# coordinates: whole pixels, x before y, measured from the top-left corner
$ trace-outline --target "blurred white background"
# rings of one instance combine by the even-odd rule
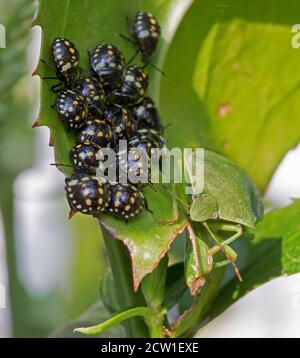
[[[17,232],[17,246],[19,262],[19,274],[24,285],[31,294],[35,295],[46,296],[52,288],[66,281],[63,273],[68,272],[67,268],[72,252],[72,245],[69,239],[70,235],[65,225],[66,203],[63,196],[64,179],[62,175],[54,168],[48,165],[54,162],[53,149],[48,146],[49,133],[46,128],[35,129],[36,141],[35,162],[34,167],[22,173],[15,182],[15,192],[16,208],[15,217],[19,224]],[[289,277],[277,279],[257,289],[243,298],[224,313],[208,325],[200,332],[199,337],[300,337],[300,274]],[[277,207],[288,205],[291,197],[300,197],[300,146],[287,154],[274,176],[269,186],[265,199]],[[29,62],[34,70],[39,49],[40,31],[36,27],[33,31],[33,39],[28,50]],[[10,318],[9,307],[2,309],[0,301],[0,337],[10,336]],[[6,275],[3,233],[0,219],[0,284],[6,286]],[[28,79],[33,91],[37,92],[39,83],[36,79]],[[5,297],[6,305],[10,298]],[[31,225],[33,219],[35,224]]]

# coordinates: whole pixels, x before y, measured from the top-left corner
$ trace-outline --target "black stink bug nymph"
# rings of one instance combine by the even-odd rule
[[[64,38],[55,38],[52,44],[52,55],[56,70],[56,74],[57,78],[66,84],[70,84],[70,82],[74,81],[78,73],[79,69],[79,53],[72,42]]]
[[[126,160],[125,159],[122,152],[118,151],[117,159],[119,168],[119,175],[125,175],[129,183],[136,185],[138,184],[140,187],[144,184],[148,182],[151,177],[150,164],[150,158],[147,151],[141,151],[144,149],[132,147],[134,148],[129,148]]]
[[[109,184],[103,182],[95,176],[91,176],[83,173],[75,173],[70,177],[65,180],[66,184],[65,188],[68,201],[71,209],[70,216],[74,215],[78,211],[84,214],[92,215],[98,217],[102,212],[108,208],[110,201],[110,191]]]
[[[132,147],[138,148],[146,151],[149,156],[151,156],[153,149],[157,148],[158,149],[163,150],[167,147],[166,146],[164,139],[158,132],[152,129],[140,129],[135,132],[132,135],[129,140],[129,148]]]
[[[87,103],[83,97],[79,95],[75,92],[71,90],[63,90],[57,95],[55,102],[55,107],[62,122],[66,123],[69,128],[73,129],[77,129],[81,127],[85,124],[88,114],[88,107]]]
[[[97,158],[97,153],[100,148],[94,143],[86,141],[77,144],[71,149],[70,154],[70,159],[75,170],[76,171],[83,171],[91,174],[95,174],[98,166],[99,162]]]
[[[122,83],[122,77],[125,66],[125,61],[124,57],[121,52],[116,46],[108,44],[104,44],[96,47],[92,53],[90,57],[90,64],[93,71],[98,77],[104,88],[108,93],[120,87]]]
[[[116,99],[117,103],[124,105],[134,105],[140,102],[143,98],[148,87],[149,83],[148,75],[142,68],[133,65],[128,68],[125,73],[124,80],[123,84],[119,92],[116,93]]]
[[[89,109],[89,115],[97,115],[102,112],[104,104],[105,94],[104,90],[100,82],[95,79],[91,77],[81,77],[76,82],[75,88],[78,93],[84,97],[88,105]]]
[[[142,56],[142,62],[148,63],[152,54],[155,50],[157,46],[159,40],[161,29],[160,31],[160,26],[157,20],[151,13],[147,12],[139,11],[136,15],[134,21],[132,29],[132,34],[141,52]]]
[[[110,204],[107,211],[117,217],[123,219],[127,220],[136,217],[143,209],[145,205],[145,201],[144,196],[137,188],[132,185],[126,184],[118,184],[114,185],[111,185],[110,190],[111,195],[110,198]]]
[[[162,133],[164,128],[163,127],[161,123],[161,121],[159,113],[153,101],[150,97],[145,97],[143,101],[139,104],[133,107],[132,109],[135,117],[136,127],[137,129],[141,129],[145,128],[149,129],[153,129],[159,133]]]
[[[102,148],[111,146],[112,138],[112,132],[110,126],[103,120],[95,118],[96,119],[88,119],[85,124],[81,130],[79,134],[79,141],[81,142],[88,141],[96,144],[100,147]]]
[[[130,110],[124,107],[121,108],[113,105],[108,105],[104,112],[105,121],[112,129],[114,131],[115,141],[126,138],[131,134],[131,132],[135,130],[135,124],[134,120],[133,115]]]

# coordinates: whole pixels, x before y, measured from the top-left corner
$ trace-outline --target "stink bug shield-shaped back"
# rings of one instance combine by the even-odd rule
[[[219,267],[229,263],[233,264],[239,277],[239,273],[234,263],[237,255],[228,245],[238,238],[242,236],[243,231],[243,227],[254,227],[258,220],[262,218],[264,209],[260,196],[256,187],[246,172],[240,167],[231,161],[222,156],[204,149],[204,183],[202,192],[192,195],[192,201],[189,211],[190,219],[194,222],[198,222],[215,244],[212,248],[205,250],[205,242],[195,235],[191,226],[189,229],[189,235],[193,244],[187,248],[186,271],[186,280],[192,294],[196,294],[203,283],[202,279],[214,266],[207,264],[217,252],[222,252],[226,257],[225,261],[214,263],[215,267]],[[188,162],[191,163],[196,159],[194,152]],[[206,267],[210,267],[209,271]]]
[[[215,220],[218,219],[231,222],[249,227],[254,227],[257,222],[263,215],[263,205],[257,189],[255,185],[244,169],[226,158],[210,151],[204,149],[204,185],[202,193],[195,196],[191,207],[190,213],[192,221],[198,221],[203,222],[211,219]]]

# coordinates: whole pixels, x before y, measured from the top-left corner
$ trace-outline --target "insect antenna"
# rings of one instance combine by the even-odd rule
[[[127,64],[127,66],[128,68],[135,59],[140,51],[139,48],[133,55],[130,59]]]
[[[74,167],[70,164],[58,163],[51,163],[50,166],[54,166],[59,167],[59,166],[70,167]]]
[[[162,70],[155,65],[151,62],[147,62],[147,64],[146,62],[142,68],[144,69],[149,65],[157,71],[161,73],[163,76],[167,76],[167,74]]]
[[[125,35],[121,33],[119,33],[119,36],[123,38],[123,39],[127,41],[133,45],[136,46],[136,42],[130,38]]]
[[[40,59],[41,64],[42,63],[55,72],[56,72],[56,68],[48,62],[46,60],[42,59]]]
[[[148,203],[146,198],[144,198],[145,206],[146,210],[150,213],[153,214],[153,211],[149,208]]]

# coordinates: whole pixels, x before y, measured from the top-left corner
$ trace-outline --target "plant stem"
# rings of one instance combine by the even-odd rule
[[[121,242],[112,238],[110,234],[104,229],[102,231],[107,253],[109,259],[114,280],[119,304],[120,308],[123,310],[140,306],[145,306],[145,301],[143,295],[139,292],[135,293],[133,290],[132,280],[131,265],[130,259],[128,253]],[[134,338],[147,337],[148,335],[147,328],[142,318],[135,317],[123,323],[127,332],[127,336]]]
[[[150,338],[164,338],[163,329],[164,320],[165,312],[156,312],[156,314],[146,317],[145,316],[145,320],[148,326],[150,334]]]
[[[147,316],[145,320],[149,328],[151,338],[159,338],[164,337],[164,323],[166,311],[162,307],[162,303],[165,297],[165,290],[167,274],[168,266],[168,255],[162,258],[159,264],[154,271],[147,275],[144,279],[142,283],[142,291],[145,298],[147,304],[152,310],[155,314]]]
[[[135,307],[137,308],[132,308],[126,311],[124,311],[99,324],[93,326],[87,327],[82,327],[74,329],[74,332],[83,333],[81,334],[90,335],[96,335],[108,330],[118,324],[124,321],[134,317],[139,316],[146,317],[151,316],[154,314],[152,309],[148,307]]]

